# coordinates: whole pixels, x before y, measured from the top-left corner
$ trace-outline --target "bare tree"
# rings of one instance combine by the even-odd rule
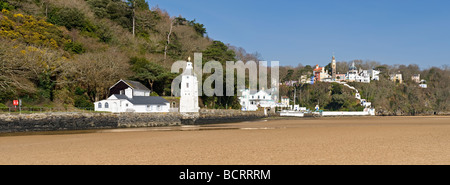
[[[167,52],[168,46],[170,43],[170,37],[172,33],[172,31],[174,24],[175,19],[171,19],[170,23],[170,27],[169,32],[167,36],[167,40],[164,50],[164,63],[166,62],[167,56]]]

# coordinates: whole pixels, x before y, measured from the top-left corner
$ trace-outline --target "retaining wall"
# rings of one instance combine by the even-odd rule
[[[161,113],[46,113],[24,114],[0,114],[0,133],[11,132],[40,131],[65,130],[100,129],[109,128],[138,127],[171,126],[185,124],[206,124],[252,120],[266,117],[262,111],[248,112],[237,110],[201,109],[199,113],[182,114],[177,112]],[[269,116],[274,116],[274,113],[269,113]]]

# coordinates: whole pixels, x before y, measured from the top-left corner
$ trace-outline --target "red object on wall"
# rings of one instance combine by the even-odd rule
[[[19,101],[17,100],[13,100],[13,105],[17,106],[18,104],[19,106]]]

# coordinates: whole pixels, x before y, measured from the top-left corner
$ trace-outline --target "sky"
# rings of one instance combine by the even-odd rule
[[[242,47],[249,53],[257,52],[261,54],[262,59],[268,61],[279,61],[282,66],[313,65],[318,64],[322,66],[328,64],[334,52],[337,61],[366,60],[377,61],[383,64],[417,64],[420,68],[425,69],[433,66],[440,67],[445,64],[450,65],[450,0],[317,0],[299,1],[277,0],[273,1],[261,0],[146,0],[151,7],[157,6],[165,10],[172,16],[181,16],[203,24],[210,38],[235,46]]]

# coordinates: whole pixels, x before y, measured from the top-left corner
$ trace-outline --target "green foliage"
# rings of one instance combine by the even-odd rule
[[[144,82],[143,84],[148,84],[152,92],[163,94],[165,94],[163,90],[165,89],[155,89],[159,92],[155,92],[154,85],[158,82],[164,82],[169,79],[173,79],[174,77],[172,73],[168,70],[161,66],[153,62],[151,62],[144,58],[136,57],[132,57],[130,60],[130,64],[132,65],[131,69],[135,74],[133,78],[139,81]],[[159,84],[164,86],[168,86],[166,84]]]
[[[219,41],[213,41],[213,43],[209,46],[202,52],[203,54],[203,62],[205,63],[211,60],[214,60],[219,62],[223,64],[225,64],[226,61],[235,61],[235,55],[234,51],[229,49],[223,42]]]
[[[80,11],[74,8],[65,8],[51,7],[49,12],[48,13],[48,17],[47,21],[54,24],[58,25],[63,26],[70,30],[75,29],[79,29],[85,31],[92,32],[93,30],[92,26],[87,20],[84,14]]]
[[[283,83],[284,81],[295,80],[291,77],[293,77],[294,70],[290,69],[289,69],[286,76],[282,79]]]
[[[7,106],[2,103],[0,103],[0,108],[8,108],[8,106]]]
[[[54,80],[50,79],[52,78],[51,73],[52,72],[48,71],[40,74],[38,78],[38,88],[39,86],[38,94],[42,97],[48,99],[53,100],[53,92],[55,84],[56,84]]]
[[[82,43],[76,42],[68,42],[70,43],[66,43],[64,47],[64,50],[67,51],[77,54],[80,54],[85,52],[85,48],[83,47]]]
[[[201,36],[203,37],[206,33],[206,29],[203,24],[198,23],[194,22],[196,21],[195,19],[191,21],[188,20],[180,16],[175,18],[175,24],[178,25],[187,25],[193,27],[196,33]]]
[[[337,111],[338,110],[345,111],[349,111],[362,110],[364,107],[361,106],[359,101],[355,98],[353,90],[349,89],[342,85],[337,83],[328,83],[318,82],[313,85],[309,84],[302,84],[298,86],[294,87],[290,87],[291,89],[287,91],[287,94],[282,94],[290,96],[288,97],[293,97],[294,88],[297,88],[296,93],[297,91],[296,98],[297,96],[296,103],[297,103],[312,110],[314,109],[315,105],[319,105],[320,109]],[[285,87],[281,86],[282,90]]]
[[[213,41],[213,43],[206,48],[203,52],[203,64],[207,62],[212,60],[217,61],[225,65],[225,61],[235,61],[235,57],[236,55],[234,51],[228,48],[223,42],[219,41]],[[211,97],[203,96],[201,98],[204,105],[208,108],[227,108],[231,107],[234,109],[239,109],[240,106],[236,92],[234,96],[217,96],[215,95]],[[226,82],[225,77],[226,72],[224,70],[223,81]],[[226,83],[223,83],[223,87],[222,89],[226,90]],[[207,74],[203,78],[204,81],[207,77]],[[235,90],[237,90],[236,87],[236,82],[235,85]],[[225,92],[222,93],[225,95]]]
[[[9,10],[10,11],[14,9],[15,7],[6,2],[5,2],[2,0],[0,2],[0,10],[4,10],[2,9]]]
[[[109,18],[123,27],[129,29],[132,27],[132,20],[131,22],[132,14],[131,9],[126,3],[122,1],[112,0],[88,0],[88,4],[92,7],[95,15],[99,18]]]
[[[191,23],[191,25],[198,34],[203,37],[204,35],[205,33],[206,35],[206,28],[204,28],[204,25],[199,23],[195,23],[195,20],[191,21],[190,25]]]
[[[74,106],[76,107],[83,108],[93,108],[94,105],[93,104],[90,100],[88,96],[85,94],[87,91],[88,90],[78,87],[76,87],[75,90],[74,94],[75,94],[74,102]]]
[[[149,10],[149,6],[147,2],[144,0],[127,0],[129,6],[132,7],[133,7],[133,3],[135,7],[135,8],[141,10]]]

